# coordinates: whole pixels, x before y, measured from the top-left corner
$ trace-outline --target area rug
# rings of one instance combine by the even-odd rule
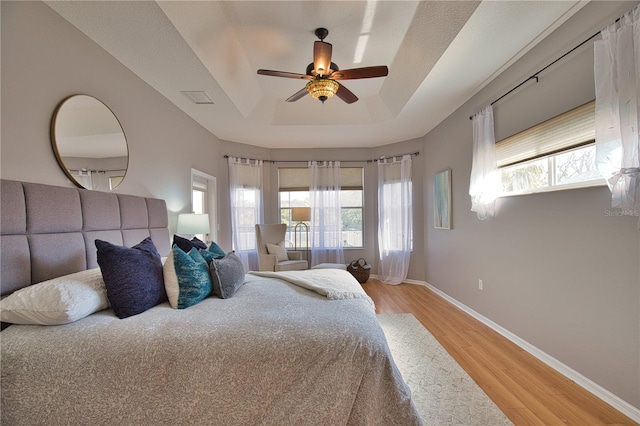
[[[425,425],[470,425],[484,426],[513,425],[509,420],[464,370],[447,352],[431,334],[412,314],[381,314],[377,316],[384,331],[394,359],[405,381],[411,389],[415,405]]]

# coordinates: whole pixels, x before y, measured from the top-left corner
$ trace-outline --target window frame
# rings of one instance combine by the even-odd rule
[[[287,235],[293,235],[295,224],[291,219],[291,209],[298,207],[310,207],[308,206],[296,206],[282,207],[281,202],[281,194],[293,192],[311,192],[308,190],[283,190],[285,191],[278,190],[278,211],[279,209],[281,223],[287,223]],[[362,202],[362,206],[341,206],[341,215],[346,210],[351,210],[358,209],[361,211],[362,225],[361,231],[362,239],[362,246],[343,246],[344,250],[356,249],[360,250],[365,248],[365,221],[364,212],[365,214],[364,205],[364,189],[342,189],[339,191],[359,191],[361,194]],[[294,239],[295,235],[290,239],[292,248],[295,244]],[[284,214],[282,213],[288,210],[288,213]],[[344,228],[341,232],[345,232]],[[307,222],[302,222],[305,223],[310,224]]]
[[[576,182],[556,184],[556,160],[558,156],[566,153],[596,146],[594,142],[587,144],[574,147],[547,155],[508,165],[498,168],[502,178],[503,171],[516,167],[536,162],[543,160],[547,160],[547,173],[548,185],[543,187],[524,189],[516,191],[506,192],[501,189],[499,197],[507,197],[549,192],[601,186],[606,186],[606,181],[601,177]]]
[[[504,197],[599,186],[607,184],[602,177],[567,183],[556,183],[556,162],[560,156],[577,150],[590,149],[595,145],[595,101],[590,101],[506,138],[496,142],[496,158],[501,184],[499,197]],[[515,169],[524,165],[529,165],[546,160],[547,174],[547,186],[535,188],[529,188],[513,191],[504,191],[502,183],[504,172]]]
[[[341,217],[346,210],[360,210],[361,224],[361,231],[362,246],[343,246],[343,249],[349,250],[354,249],[365,249],[365,197],[364,188],[355,189],[351,188],[341,188],[341,198],[343,191],[359,191],[361,195],[360,200],[360,206],[347,205],[347,206],[341,204]],[[349,232],[349,230],[342,229],[341,232]],[[343,225],[344,227],[344,220]]]
[[[360,169],[362,179],[362,183],[361,187],[347,186],[341,186],[340,192],[347,191],[360,191],[361,195],[361,206],[345,206],[341,205],[341,214],[348,210],[359,209],[361,212],[361,224],[362,246],[344,246],[343,250],[361,250],[366,247],[365,234],[365,203],[364,180],[364,167],[343,166],[341,169]],[[296,206],[282,207],[282,193],[301,192],[305,192],[310,193],[310,188],[298,187],[290,187],[282,189],[280,182],[278,185],[278,206],[279,216],[282,223],[287,223],[287,236],[291,236],[291,246],[293,247],[295,243],[294,228],[296,224],[291,219],[291,209],[295,207],[310,207],[308,206]],[[280,169],[298,169],[309,170],[305,167],[285,167],[277,169],[280,176]],[[288,214],[283,214],[283,211],[288,211]],[[341,232],[345,232],[343,229]]]

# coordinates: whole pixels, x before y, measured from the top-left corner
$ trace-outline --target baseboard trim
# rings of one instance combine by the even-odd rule
[[[425,286],[446,300],[514,343],[538,359],[613,407],[636,422],[640,424],[640,409],[632,405],[558,360],[489,319],[430,284],[424,281],[412,280],[404,280],[405,283],[420,285]]]
[[[429,285],[427,282],[419,280],[406,279],[401,282],[404,283],[418,285],[429,287]],[[382,281],[381,277],[378,275],[372,274],[370,277],[377,280]]]
[[[416,280],[406,279],[402,282],[410,284],[426,286],[429,287],[429,284],[424,281]]]

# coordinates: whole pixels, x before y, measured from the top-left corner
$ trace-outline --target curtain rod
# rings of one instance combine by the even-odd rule
[[[367,159],[367,163],[375,162],[379,162],[380,160],[393,159],[397,157],[401,157],[405,155],[416,156],[420,155],[419,154],[419,150],[415,152],[409,153],[391,156],[382,156],[376,159],[368,160]]]
[[[386,159],[398,157],[402,157],[404,155],[419,156],[419,151],[410,153],[391,156],[383,156],[375,159],[363,160],[345,160],[344,163],[368,163],[377,162],[382,159]],[[296,163],[307,162],[310,160],[259,160],[268,163]],[[258,161],[255,159],[240,157],[241,160],[249,160]],[[320,162],[333,161],[335,160],[316,160]],[[231,157],[228,155],[223,155],[225,159]]]
[[[274,161],[272,160],[267,160],[257,159],[245,157],[236,157],[240,159],[240,160],[257,161],[262,161],[266,163],[274,163]],[[232,156],[226,155],[222,156],[226,159],[227,159]]]
[[[519,84],[504,94],[493,101],[490,105],[493,105],[516,90],[534,78],[539,83],[539,74],[541,73],[579,48],[590,41],[601,33],[601,31],[599,31],[594,34],[570,50],[546,66],[541,69],[537,72],[523,81]],[[619,17],[614,23],[618,22],[620,19]],[[470,116],[469,119],[472,120],[474,116]]]

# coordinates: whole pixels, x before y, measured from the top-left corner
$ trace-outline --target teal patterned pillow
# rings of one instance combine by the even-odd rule
[[[214,242],[213,241],[207,250],[215,255],[214,259],[221,259],[223,258],[228,254]]]
[[[209,265],[214,259],[221,259],[225,257],[226,253],[214,242],[212,242],[208,249],[200,249],[199,252],[204,258]]]
[[[199,251],[202,256],[207,262],[209,265],[215,259],[221,259],[227,255],[220,247],[220,246],[215,243],[211,243],[208,249],[200,249]]]
[[[210,294],[212,289],[212,284],[207,262],[196,248],[192,248],[187,254],[176,245],[174,245],[172,251],[165,264],[163,269],[164,273],[166,290],[171,306],[178,309],[184,309],[200,302]]]

